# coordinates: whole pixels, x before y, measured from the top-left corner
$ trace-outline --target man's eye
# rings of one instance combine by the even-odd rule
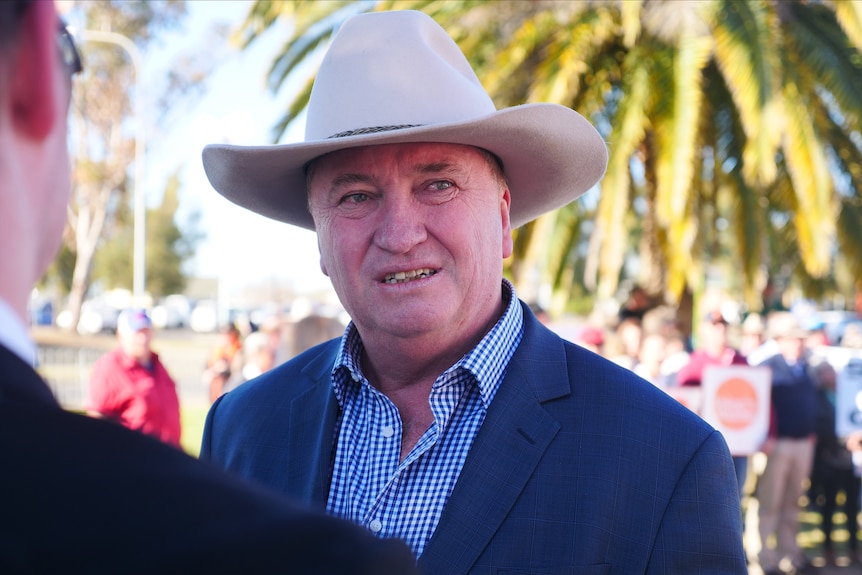
[[[450,181],[443,180],[441,181],[436,181],[432,183],[430,187],[436,190],[441,191],[447,190],[453,187],[453,183]]]
[[[348,205],[354,205],[362,203],[369,199],[368,195],[364,193],[353,193],[347,195],[342,198],[340,203]]]

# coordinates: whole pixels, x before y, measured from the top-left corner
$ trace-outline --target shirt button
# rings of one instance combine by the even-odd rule
[[[382,434],[384,438],[390,438],[394,435],[395,431],[393,427],[389,425],[382,427]]]
[[[380,532],[382,528],[382,522],[376,519],[370,522],[369,527],[369,528],[371,532],[376,534]]]

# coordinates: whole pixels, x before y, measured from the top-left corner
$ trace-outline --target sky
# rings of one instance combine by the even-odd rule
[[[210,185],[203,170],[201,152],[205,145],[213,143],[256,145],[271,143],[271,130],[293,96],[290,87],[275,95],[265,86],[266,71],[291,31],[285,24],[267,34],[243,52],[229,46],[228,34],[243,21],[249,6],[247,2],[191,1],[183,30],[166,34],[161,42],[147,50],[143,57],[142,81],[157,85],[174,60],[195,50],[221,59],[206,84],[206,91],[189,105],[181,104],[180,113],[170,116],[170,128],[157,136],[148,136],[144,186],[149,207],[157,205],[168,177],[178,169],[181,183],[178,223],[183,226],[192,211],[201,213],[198,228],[206,237],[198,243],[196,257],[186,268],[192,275],[220,279],[222,295],[229,295],[249,285],[288,281],[298,293],[307,293],[330,289],[329,281],[320,271],[315,235],[311,232],[268,219],[241,208],[222,198]],[[286,141],[301,141],[305,126],[298,122],[287,136]],[[220,37],[213,34],[217,24],[226,24],[227,31]],[[149,94],[142,101],[152,101],[156,95]]]

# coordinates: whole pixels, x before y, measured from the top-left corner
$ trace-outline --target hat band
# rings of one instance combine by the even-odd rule
[[[351,130],[338,133],[328,137],[327,139],[333,139],[359,135],[370,134],[391,131],[423,126],[420,124],[408,124],[406,125],[399,125],[383,126],[360,128],[355,130]]]

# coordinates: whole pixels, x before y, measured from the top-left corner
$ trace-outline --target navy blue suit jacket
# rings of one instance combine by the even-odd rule
[[[742,548],[740,507],[733,464],[721,434],[660,390],[624,369],[566,341],[541,325],[524,305],[525,333],[494,399],[436,529],[418,563],[425,573],[585,573],[594,574],[747,573]],[[335,424],[339,408],[331,389],[330,374],[339,344],[336,339],[314,348],[219,399],[209,411],[201,456],[287,494],[324,507],[329,491]]]
[[[406,545],[381,541],[356,526],[287,502],[284,498],[192,458],[179,450],[114,423],[66,412],[59,406],[38,374],[9,350],[0,345],[0,574],[39,574],[179,574],[351,574],[415,573],[415,561]]]

